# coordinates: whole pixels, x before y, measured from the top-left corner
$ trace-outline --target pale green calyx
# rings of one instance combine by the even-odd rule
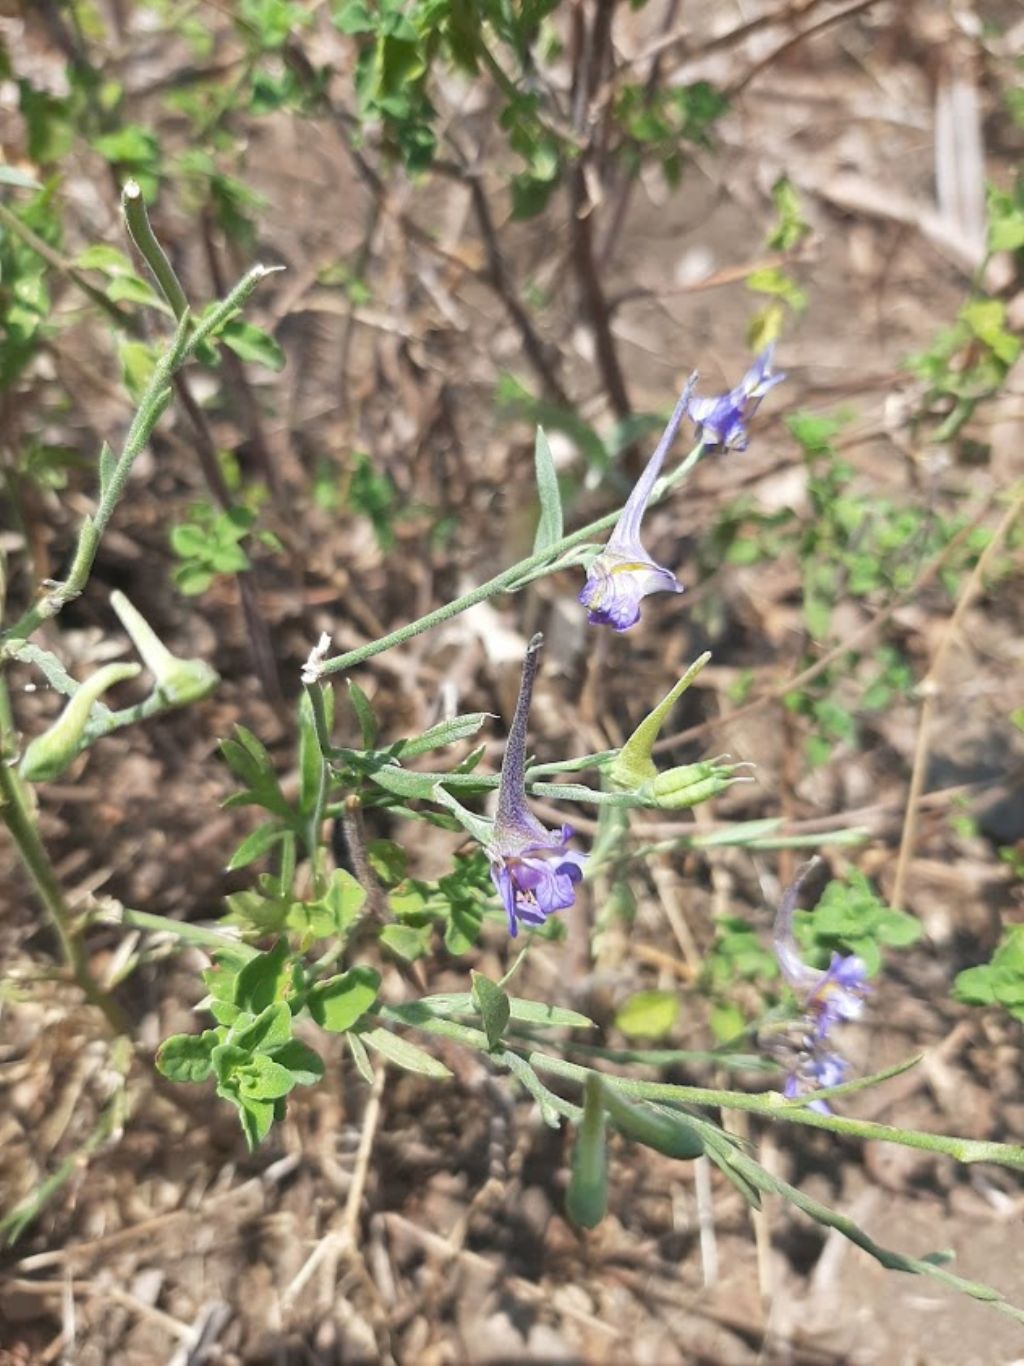
[[[83,739],[93,704],[115,683],[137,676],[142,668],[136,663],[112,663],[99,669],[80,685],[58,718],[49,729],[30,743],[26,749],[19,768],[20,777],[28,781],[45,781],[54,779],[64,772],[83,746]]]
[[[150,673],[154,676],[158,692],[169,706],[182,706],[209,695],[219,682],[219,676],[209,664],[200,659],[183,659],[172,654],[158,637],[148,623],[122,592],[116,591],[111,594],[111,605]]]
[[[727,754],[714,759],[674,768],[658,774],[651,783],[642,785],[639,791],[650,798],[656,806],[666,809],[683,809],[695,806],[718,795],[734,783],[749,780],[745,775],[740,775],[737,770],[749,766],[730,763]]]
[[[612,785],[620,790],[635,791],[659,778],[658,771],[652,757],[652,749],[667,715],[678,699],[687,689],[711,658],[710,652],[705,652],[691,666],[660,703],[647,715],[624,745],[608,770]]]

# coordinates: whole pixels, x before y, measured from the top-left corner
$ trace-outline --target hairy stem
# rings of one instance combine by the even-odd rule
[[[92,977],[84,950],[75,930],[72,914],[27,805],[25,787],[6,759],[0,757],[0,816],[9,832],[46,910],[59,941],[64,959],[75,981],[89,1002],[100,1010],[115,1034],[128,1034],[129,1024],[116,1002],[104,992]]]
[[[546,566],[552,570],[559,567],[555,562],[568,550],[584,544],[615,525],[622,510],[617,509],[553,543],[542,550],[524,559],[466,594],[381,638],[327,661],[320,667],[320,677],[349,669],[380,653],[405,642],[519,583],[523,576]],[[656,483],[648,506],[658,503],[689,474],[703,453],[703,444],[698,443],[676,469]]]

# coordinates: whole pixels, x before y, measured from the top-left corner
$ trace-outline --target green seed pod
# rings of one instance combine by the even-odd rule
[[[111,594],[111,604],[147,668],[154,677],[158,691],[170,706],[182,706],[209,695],[220,681],[217,672],[201,659],[183,659],[173,655],[159,639],[148,623],[122,592],[116,591]]]
[[[584,1114],[578,1130],[572,1156],[570,1179],[566,1195],[566,1212],[573,1223],[582,1228],[594,1228],[607,1213],[608,1177],[605,1112],[600,1079],[592,1073],[586,1080],[584,1092]]]
[[[610,1085],[603,1088],[607,1110],[615,1125],[624,1136],[673,1158],[684,1160],[690,1160],[702,1155],[705,1149],[701,1136],[690,1124],[685,1115],[646,1103],[634,1104],[626,1100]]]
[[[104,692],[118,682],[137,676],[141,671],[140,665],[132,663],[112,663],[98,670],[81,684],[51,727],[26,747],[19,769],[20,776],[27,781],[52,780],[65,771],[80,750],[92,706]]]

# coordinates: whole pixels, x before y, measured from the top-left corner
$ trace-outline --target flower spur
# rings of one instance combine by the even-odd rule
[[[539,633],[531,639],[524,662],[521,685],[501,769],[496,816],[485,845],[491,866],[491,876],[506,910],[510,936],[516,937],[521,923],[531,927],[542,925],[552,913],[569,907],[575,899],[575,889],[583,874],[584,855],[565,848],[573,830],[567,823],[551,832],[529,811],[526,802],[525,771],[528,715],[543,639]]]
[[[581,603],[588,608],[588,622],[597,625],[609,625],[618,632],[626,631],[639,620],[641,599],[654,592],[680,593],[685,590],[673,572],[651,560],[640,540],[640,526],[664,460],[687,413],[695,375],[688,383],[655,450],[630,495],[604,549],[590,564],[585,585],[578,595]]]

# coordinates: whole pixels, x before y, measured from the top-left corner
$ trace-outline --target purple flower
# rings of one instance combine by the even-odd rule
[[[800,956],[793,929],[793,920],[800,888],[818,861],[812,860],[800,869],[795,880],[782,897],[775,920],[773,939],[775,954],[783,976],[801,1000],[804,1031],[796,1057],[785,1083],[784,1095],[797,1096],[817,1089],[840,1084],[847,1072],[847,1062],[829,1049],[829,1035],[834,1026],[859,1017],[869,990],[866,965],[858,956],[833,953],[829,968],[823,971],[810,967]],[[824,1102],[813,1102],[813,1108],[828,1112]]]
[[[531,639],[526,655],[519,695],[502,765],[496,817],[486,847],[491,864],[491,875],[507,912],[510,936],[517,937],[519,925],[538,926],[552,913],[570,906],[574,902],[576,885],[582,878],[584,855],[565,849],[573,830],[568,824],[555,831],[548,831],[527,808],[525,784],[526,739],[529,708],[543,637],[538,634]]]
[[[789,1099],[800,1097],[819,1089],[825,1089],[840,1085],[847,1077],[849,1064],[838,1053],[826,1052],[813,1046],[813,1041],[808,1040],[806,1049],[799,1057],[786,1079],[782,1093]],[[830,1113],[830,1108],[824,1100],[811,1100],[807,1106],[821,1113]]]
[[[721,446],[726,449],[746,450],[748,442],[746,424],[756,411],[762,398],[777,384],[786,378],[785,374],[771,374],[774,346],[772,342],[764,349],[736,387],[724,393],[705,398],[693,397],[688,404],[689,415],[694,422],[701,438],[706,444]]]
[[[665,457],[687,412],[694,381],[692,377],[678,402],[660,441],[629,497],[604,549],[589,566],[585,585],[579,594],[579,601],[588,608],[588,622],[597,625],[609,625],[619,632],[625,631],[639,620],[641,599],[658,591],[680,593],[685,591],[673,572],[651,560],[640,540],[640,525]]]
[[[800,889],[817,862],[813,860],[800,869],[796,879],[783,895],[776,917],[773,936],[775,954],[784,977],[802,1001],[805,1014],[813,1020],[817,1037],[824,1038],[834,1024],[858,1018],[862,1011],[864,998],[869,990],[866,965],[857,955],[833,954],[829,968],[823,971],[813,968],[801,959],[793,930],[793,918]]]

